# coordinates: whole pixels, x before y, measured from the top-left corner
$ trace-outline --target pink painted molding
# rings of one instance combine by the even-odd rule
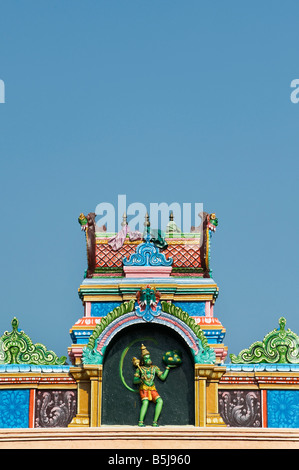
[[[71,349],[70,347],[68,353],[68,354],[72,364],[75,364],[77,360],[81,360],[82,354],[82,350],[85,345],[83,344],[81,345],[72,345]]]
[[[214,350],[216,354],[216,361],[217,363],[217,358],[221,364],[222,363],[225,361],[228,352],[226,347],[224,346],[220,346],[220,344],[218,348],[217,346],[211,344],[210,347],[212,347]]]
[[[125,277],[130,278],[154,278],[169,277],[171,273],[173,267],[163,266],[124,266],[123,268],[125,275]]]
[[[209,301],[207,301],[205,305],[205,316],[208,317],[213,317],[213,306],[211,302]]]
[[[86,302],[85,305],[85,317],[90,317],[91,315],[91,302]]]

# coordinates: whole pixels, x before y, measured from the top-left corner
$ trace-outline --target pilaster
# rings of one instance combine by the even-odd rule
[[[218,366],[202,364],[195,364],[195,373],[194,377],[195,387],[195,426],[199,427],[212,426],[226,426],[218,412],[218,387],[219,381],[226,369],[224,366]]]
[[[89,427],[90,423],[89,414],[90,416],[90,381],[88,376],[86,372],[83,367],[71,367],[70,372],[76,381],[77,383],[77,414],[72,420],[68,427]]]

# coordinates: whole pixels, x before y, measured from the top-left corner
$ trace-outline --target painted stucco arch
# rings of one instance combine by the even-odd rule
[[[147,322],[141,317],[136,314],[134,301],[122,303],[122,310],[116,312],[116,309],[108,314],[96,328],[90,338],[88,345],[83,349],[82,360],[83,364],[102,364],[105,356],[105,352],[107,347],[116,334],[128,327],[138,324],[144,324],[148,323],[166,326],[179,334],[188,346],[192,354],[195,363],[210,364],[214,364],[216,359],[214,350],[208,346],[204,336],[198,325],[192,328],[195,323],[187,314],[177,307],[173,310],[166,302],[162,302],[162,310],[159,316],[154,317],[150,322]],[[184,319],[179,318],[180,314]],[[189,320],[190,326],[186,320]],[[200,335],[195,333],[199,331]]]

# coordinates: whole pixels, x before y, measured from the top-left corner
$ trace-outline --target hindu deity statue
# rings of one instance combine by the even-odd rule
[[[144,421],[150,401],[152,401],[155,405],[155,411],[154,415],[153,426],[158,426],[158,420],[162,410],[163,404],[163,400],[156,389],[155,382],[156,375],[160,380],[165,381],[169,373],[170,367],[175,367],[181,363],[181,359],[177,351],[171,351],[166,353],[163,357],[164,362],[167,364],[163,373],[158,366],[152,364],[150,353],[142,343],[141,348],[141,361],[135,357],[132,360],[133,364],[136,368],[133,380],[134,384],[139,384],[139,392],[141,400],[141,406],[138,426],[145,426]]]

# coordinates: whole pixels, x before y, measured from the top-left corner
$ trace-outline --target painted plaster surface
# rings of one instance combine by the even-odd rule
[[[186,301],[186,302],[175,301],[174,304],[179,307],[183,310],[187,312],[191,316],[204,316],[205,314],[205,302],[190,302]]]
[[[299,390],[268,390],[267,394],[268,428],[299,428]]]
[[[155,284],[163,283],[164,284],[171,284],[175,283],[180,285],[184,285],[184,284],[197,286],[212,285],[217,286],[216,282],[211,278],[186,278],[174,277],[172,278],[164,278],[158,279],[160,278],[155,279]],[[105,285],[109,285],[113,284],[120,285],[129,285],[135,282],[132,279],[122,278],[107,278],[109,279],[104,278],[98,279],[100,278],[87,278],[82,281],[82,286]],[[149,278],[143,278],[142,284],[151,283],[153,279]],[[138,279],[137,283],[140,283],[140,279]]]
[[[6,390],[2,389],[4,390],[0,390],[0,428],[29,428],[29,389],[12,389]]]
[[[99,449],[108,449],[114,457],[118,449],[132,449],[132,455],[136,455],[138,449],[161,449],[163,454],[163,449],[182,449],[186,454],[186,449],[295,449],[299,449],[299,430],[292,430],[252,428],[196,428],[192,426],[165,426],[155,429],[148,427],[140,429],[135,426],[104,426],[99,428],[84,428],[36,429],[22,430],[14,429],[0,430],[0,449],[7,449],[70,449]]]
[[[120,305],[121,302],[92,302],[91,307],[91,316],[99,317],[103,317],[107,315],[107,314],[115,308]]]

